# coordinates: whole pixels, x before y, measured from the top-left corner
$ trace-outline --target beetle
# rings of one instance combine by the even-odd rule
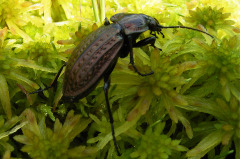
[[[126,58],[130,53],[130,63],[133,67],[136,73],[137,73],[141,76],[145,76],[153,74],[153,71],[145,74],[140,72],[135,65],[133,55],[133,48],[140,47],[150,44],[152,47],[157,48],[154,44],[157,38],[157,34],[161,34],[164,39],[164,36],[161,30],[167,28],[183,28],[198,31],[213,37],[213,36],[206,32],[197,29],[184,26],[163,26],[159,24],[158,20],[147,15],[143,14],[135,14],[119,13],[114,15],[109,19],[113,22],[111,24],[106,18],[104,25],[100,27],[85,38],[79,44],[74,50],[67,63],[64,64],[58,72],[51,85],[43,89],[30,93],[31,94],[41,92],[55,86],[64,66],[66,67],[63,79],[63,87],[62,91],[63,93],[62,100],[73,102],[87,96],[91,92],[93,91],[101,79],[104,79],[104,91],[107,109],[110,121],[113,140],[116,151],[119,156],[120,154],[116,141],[114,129],[113,120],[108,97],[108,92],[110,85],[110,75],[116,65],[118,58]],[[141,34],[149,29],[150,31],[151,37],[146,38],[137,42],[136,41]]]

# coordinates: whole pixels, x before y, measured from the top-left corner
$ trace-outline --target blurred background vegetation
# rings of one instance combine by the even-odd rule
[[[207,158],[211,159],[240,158],[240,27],[239,16],[240,2],[236,0],[143,0],[133,1],[119,0],[100,1],[74,0],[0,0],[0,155],[3,159],[18,158],[51,159],[66,159],[70,158],[93,159],[116,158],[131,159],[181,159],[185,158],[194,159]],[[201,33],[184,29],[167,29],[163,30],[165,38],[160,35],[155,45],[163,50],[157,50],[149,46],[134,49],[135,64],[141,72],[155,71],[154,75],[143,77],[139,76],[129,64],[129,58],[119,59],[116,67],[111,75],[110,101],[112,108],[117,141],[122,155],[117,157],[112,139],[110,123],[105,104],[102,81],[91,94],[75,103],[70,104],[61,102],[62,75],[59,80],[57,90],[51,89],[42,93],[30,95],[26,94],[47,86],[51,83],[60,67],[67,61],[73,50],[80,41],[103,23],[105,17],[109,18],[113,15],[120,12],[133,13],[143,13],[156,18],[163,26],[182,25],[200,29],[206,31],[214,36],[214,39]],[[141,35],[139,39],[147,38],[151,34],[147,31]]]

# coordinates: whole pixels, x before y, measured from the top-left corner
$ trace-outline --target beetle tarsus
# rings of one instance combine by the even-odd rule
[[[118,156],[121,156],[121,154],[118,148],[115,135],[114,127],[113,122],[114,122],[110,106],[108,96],[108,91],[110,86],[110,82],[109,75],[108,75],[104,77],[104,91],[105,97],[107,108],[107,109],[109,116],[111,127],[112,135],[115,148]]]
[[[164,34],[160,31],[160,32],[162,36],[162,38],[165,38]]]
[[[154,74],[154,71],[152,71],[149,73],[143,74],[139,72],[135,65],[134,63],[134,65],[132,64],[133,67],[136,73],[137,73],[141,76],[146,76]]]
[[[33,92],[27,93],[28,95],[42,92],[46,90],[48,90],[48,89],[53,87],[53,85],[51,85],[43,89],[41,89],[39,88],[38,90]]]

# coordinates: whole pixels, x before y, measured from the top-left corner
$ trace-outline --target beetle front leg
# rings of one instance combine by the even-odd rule
[[[132,39],[129,35],[128,38],[129,42],[130,56],[130,62],[132,65],[135,71],[136,72],[141,76],[146,76],[151,75],[155,72],[151,71],[150,73],[144,74],[140,73],[136,67],[134,61],[133,54],[133,50]],[[142,46],[138,44],[140,46],[136,46],[138,47]],[[135,46],[137,43],[134,45]]]
[[[141,47],[149,44],[153,47],[159,49],[161,51],[163,50],[161,49],[156,47],[155,45],[156,37],[152,36],[154,37],[149,37],[142,40],[141,40],[133,45],[133,47]]]
[[[122,155],[121,154],[118,149],[118,148],[115,135],[114,127],[113,122],[114,122],[110,106],[108,96],[108,92],[110,85],[110,80],[109,75],[106,75],[104,78],[104,91],[106,103],[109,116],[111,127],[112,135],[115,148],[118,156]]]

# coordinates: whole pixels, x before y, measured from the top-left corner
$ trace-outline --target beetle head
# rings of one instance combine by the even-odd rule
[[[147,22],[147,24],[149,28],[149,31],[150,29],[152,36],[153,34],[156,38],[158,36],[155,34],[157,33],[158,34],[162,34],[163,39],[164,37],[164,36],[162,32],[161,33],[161,28],[162,30],[163,26],[159,24],[158,20],[155,18],[149,17],[151,16],[144,15]],[[152,33],[152,32],[156,32],[156,33],[154,33]]]
[[[155,34],[159,34],[161,33],[163,35],[161,31],[161,28],[164,26],[159,25],[159,24],[158,20],[147,15],[143,14],[122,13],[121,13],[120,13],[113,15],[110,19],[113,23],[117,23],[121,25],[126,36],[127,35],[136,35],[136,37],[145,31],[150,30],[151,34],[157,37],[157,35]],[[153,33],[152,32],[157,32],[156,33]]]

